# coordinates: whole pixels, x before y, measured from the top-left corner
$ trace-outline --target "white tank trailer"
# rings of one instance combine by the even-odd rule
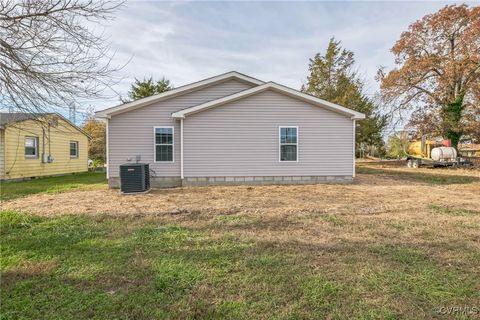
[[[457,152],[455,148],[451,147],[436,147],[431,150],[431,156],[432,160],[437,161],[455,161],[457,158]]]

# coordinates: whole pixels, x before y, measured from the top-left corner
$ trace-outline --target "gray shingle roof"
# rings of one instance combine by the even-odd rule
[[[0,126],[3,127],[11,123],[23,121],[31,119],[36,119],[43,116],[51,114],[49,113],[0,113]]]
[[[68,123],[79,131],[85,135],[90,139],[92,137],[82,129],[61,115],[57,113],[0,113],[0,129],[5,129],[5,126],[12,123],[19,122],[32,119],[37,119],[49,115],[55,115],[59,117]]]

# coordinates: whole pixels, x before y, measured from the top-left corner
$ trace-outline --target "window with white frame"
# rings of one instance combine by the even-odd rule
[[[70,158],[78,158],[78,141],[70,141]]]
[[[298,127],[279,127],[279,141],[280,161],[298,161]]]
[[[34,159],[38,158],[38,153],[39,155],[38,148],[38,137],[27,137],[29,136],[25,137],[25,157],[29,159]]]
[[[173,146],[174,142],[174,127],[155,127],[154,131],[155,137],[155,162],[174,162],[173,158],[174,148]]]

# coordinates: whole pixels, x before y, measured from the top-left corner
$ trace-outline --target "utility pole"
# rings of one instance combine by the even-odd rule
[[[69,119],[72,123],[76,125],[76,108],[75,104],[72,103],[69,107]]]

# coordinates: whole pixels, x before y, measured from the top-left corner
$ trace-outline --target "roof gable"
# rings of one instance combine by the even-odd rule
[[[233,79],[258,86],[265,83],[262,81],[237,72],[233,71],[227,73],[179,87],[165,92],[141,99],[96,112],[96,116],[100,118],[110,118],[111,116],[130,111],[150,105],[154,103],[175,97],[191,92],[195,91],[226,81]]]
[[[235,101],[269,90],[274,90],[289,96],[312,104],[344,115],[356,120],[364,119],[366,115],[327,101],[315,97],[287,87],[278,84],[273,82],[269,82],[250,89],[246,90],[221,98],[211,101],[176,112],[172,114],[173,118],[181,119],[193,114],[231,102]]]

